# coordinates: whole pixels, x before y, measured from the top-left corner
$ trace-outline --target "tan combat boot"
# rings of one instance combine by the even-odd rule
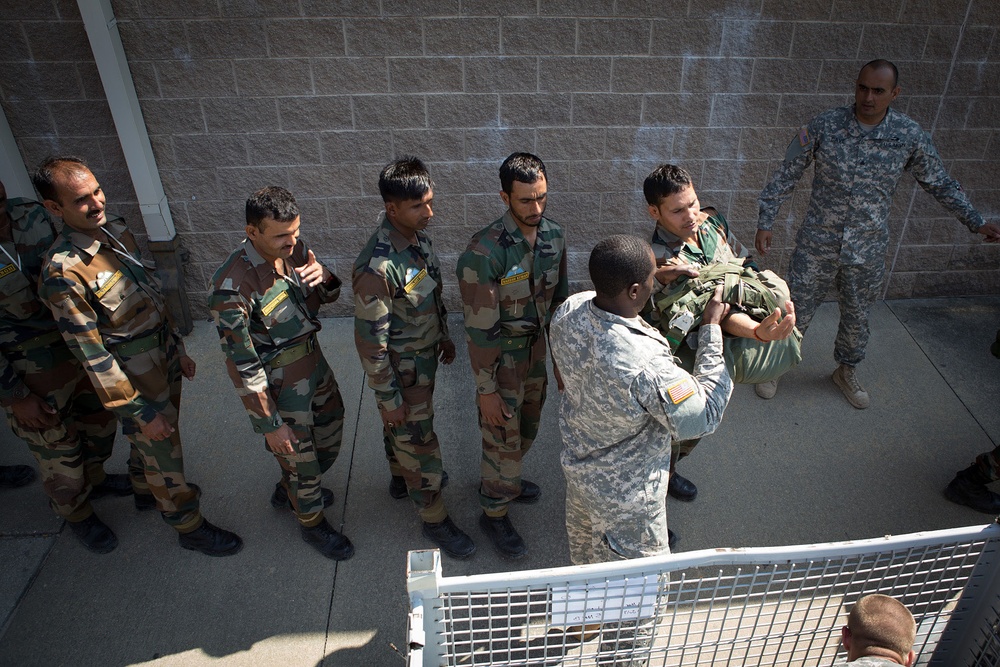
[[[832,375],[832,380],[840,389],[852,406],[858,409],[865,409],[869,407],[870,401],[868,393],[860,384],[856,376],[856,368],[841,364],[837,368]]]

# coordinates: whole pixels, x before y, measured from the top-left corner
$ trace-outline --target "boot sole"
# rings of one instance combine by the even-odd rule
[[[241,541],[238,545],[230,549],[223,551],[205,551],[197,547],[181,544],[181,547],[187,550],[195,551],[204,555],[214,557],[224,557],[237,554],[241,551],[244,545]]]

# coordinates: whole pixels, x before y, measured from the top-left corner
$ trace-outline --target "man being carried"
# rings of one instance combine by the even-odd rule
[[[730,307],[721,302],[721,287],[704,312],[693,376],[679,367],[666,339],[639,317],[656,284],[655,258],[649,245],[635,236],[616,235],[599,242],[590,255],[589,270],[596,292],[575,293],[555,313],[551,327],[552,351],[563,378],[564,392],[560,412],[560,427],[564,448],[560,458],[566,480],[566,527],[573,565],[670,553],[665,499],[672,440],[697,438],[717,429],[732,391],[732,384],[724,363],[721,324]]]
[[[341,447],[345,410],[337,383],[315,337],[321,326],[317,318],[320,305],[338,299],[342,281],[316,260],[312,251],[299,239],[300,213],[293,195],[282,187],[270,186],[254,192],[246,203],[246,238],[212,276],[210,305],[225,356],[227,370],[244,405],[255,432],[264,434],[265,446],[273,454],[282,470],[270,502],[275,508],[289,507],[298,519],[302,539],[326,557],[337,561],[349,559],[355,551],[349,539],[331,526],[322,511],[334,502],[333,491],[321,487],[321,477],[334,463]]]
[[[508,209],[504,216],[474,235],[466,251],[459,258],[457,270],[471,365],[476,384],[482,440],[480,503],[483,510],[479,523],[503,558],[516,559],[525,556],[528,548],[507,517],[509,502],[534,503],[541,496],[539,486],[522,478],[522,460],[537,435],[547,385],[546,352],[547,327],[553,311],[568,295],[565,243],[562,227],[544,217],[548,187],[544,165],[538,157],[527,153],[513,153],[500,165],[501,198]]]
[[[476,550],[475,544],[450,518],[441,493],[443,471],[439,441],[433,427],[433,393],[438,362],[449,364],[455,359],[455,345],[449,338],[439,262],[425,230],[432,217],[433,185],[425,165],[416,157],[404,157],[386,166],[378,179],[385,210],[376,230],[354,264],[353,278],[355,309],[355,343],[370,386],[374,390],[383,423],[383,439],[391,473],[390,494],[395,498],[410,497],[423,521],[423,534],[452,558],[469,558]]]

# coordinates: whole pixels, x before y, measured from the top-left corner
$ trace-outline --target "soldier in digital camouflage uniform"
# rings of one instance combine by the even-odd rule
[[[847,655],[846,660],[838,660],[832,667],[892,667],[899,664],[909,667],[915,663],[916,657],[913,647],[916,637],[916,622],[910,611],[900,602],[886,595],[870,594],[859,599],[853,606],[841,631],[841,640]]]
[[[714,208],[702,209],[689,172],[675,165],[664,164],[653,170],[645,179],[643,187],[650,217],[656,222],[651,242],[658,269],[651,306],[643,310],[646,320],[666,335],[670,326],[660,317],[665,307],[661,300],[667,286],[681,275],[696,276],[698,267],[739,258],[747,260],[747,265],[755,267],[746,249],[731,231],[725,218]],[[730,335],[763,341],[782,340],[792,334],[796,321],[793,303],[786,302],[787,317],[778,310],[759,324],[745,313],[732,311],[722,323],[723,330]],[[669,494],[678,500],[691,501],[697,496],[697,487],[689,480],[678,474],[675,468],[677,461],[688,456],[699,440],[674,441]],[[677,352],[679,364],[688,372],[693,372],[697,332],[692,332]]]
[[[566,526],[572,563],[582,564],[670,553],[665,499],[672,440],[696,438],[716,430],[732,392],[732,383],[724,364],[721,322],[729,307],[721,302],[721,288],[704,312],[693,375],[679,367],[666,339],[638,315],[656,285],[654,257],[648,244],[635,236],[615,235],[599,242],[591,254],[589,268],[596,291],[573,294],[555,313],[551,326],[552,355],[560,370],[564,386],[559,422],[564,448],[560,457],[566,481]]]
[[[762,253],[769,251],[773,226],[778,212],[809,165],[816,163],[808,211],[798,233],[787,279],[797,310],[798,327],[804,333],[832,283],[836,286],[841,315],[833,353],[838,366],[832,377],[850,403],[859,410],[869,407],[870,397],[858,380],[855,369],[864,359],[869,336],[869,313],[880,293],[889,238],[888,218],[893,194],[905,170],[912,173],[918,184],[972,231],[985,235],[987,241],[1000,241],[1000,226],[986,222],[973,207],[957,181],[950,177],[927,133],[913,120],[888,106],[899,94],[897,67],[885,60],[875,60],[863,66],[856,81],[855,104],[825,111],[801,128],[787,149],[784,161],[760,195],[758,229],[754,245]],[[762,398],[773,397],[777,382],[757,386]]]
[[[425,230],[432,217],[433,185],[425,165],[416,157],[404,157],[384,167],[378,180],[385,208],[376,230],[354,263],[355,343],[370,386],[374,391],[383,423],[383,439],[391,473],[390,496],[411,498],[423,522],[423,534],[453,558],[468,558],[476,551],[473,541],[451,521],[442,496],[443,471],[439,440],[433,428],[433,394],[438,361],[448,365],[455,359],[455,345],[449,338],[439,262]]]
[[[131,483],[125,474],[106,475],[103,466],[112,453],[117,423],[113,415],[103,408],[86,374],[63,341],[52,315],[36,294],[44,254],[56,237],[56,227],[41,203],[21,198],[7,200],[5,186],[0,182],[0,353],[0,397],[13,433],[25,441],[38,462],[45,491],[56,514],[70,522],[74,533],[86,538],[94,536],[88,528],[93,511],[90,500],[109,495],[131,495]],[[113,533],[103,539],[84,543],[86,547],[102,554],[114,549]],[[35,472],[28,466],[10,466],[28,470],[12,481],[31,481]]]
[[[521,478],[522,460],[537,435],[547,384],[547,374],[545,362],[547,327],[553,312],[568,296],[564,234],[560,226],[543,216],[548,192],[544,165],[538,157],[525,153],[513,153],[500,167],[501,197],[508,209],[505,215],[474,235],[457,268],[471,365],[476,384],[482,440],[480,504],[483,510],[479,523],[503,557],[514,559],[524,556],[528,550],[507,516],[509,502],[536,502],[541,492],[537,485]]]
[[[336,379],[318,344],[316,335],[322,327],[317,317],[321,304],[335,301],[340,296],[341,280],[316,260],[312,251],[299,239],[300,213],[293,195],[284,188],[270,186],[253,193],[246,203],[246,238],[215,272],[211,282],[210,306],[226,359],[226,366],[256,433],[263,433],[266,445],[282,469],[271,502],[274,507],[291,507],[299,522],[302,539],[328,558],[346,561],[355,551],[349,539],[331,526],[322,511],[334,501],[332,491],[321,487],[322,475],[333,465],[339,453],[343,436],[344,406]]]
[[[105,211],[105,195],[93,174],[79,158],[62,157],[45,159],[32,177],[48,211],[64,219],[65,227],[47,253],[39,284],[39,296],[52,311],[64,340],[86,371],[103,405],[119,417],[124,434],[138,452],[134,466],[129,465],[138,508],[155,506],[178,533],[180,546],[214,556],[233,555],[243,547],[239,536],[210,524],[201,514],[198,488],[185,482],[182,447],[177,429],[181,394],[181,377],[194,378],[195,362],[185,354],[181,337],[175,331],[151,263],[143,260],[134,239],[119,217],[109,218]],[[93,531],[111,533],[98,519]]]

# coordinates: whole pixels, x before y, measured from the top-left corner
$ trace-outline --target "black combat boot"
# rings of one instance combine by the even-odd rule
[[[0,487],[14,488],[24,486],[28,484],[36,478],[35,469],[27,465],[14,465],[12,466],[0,466]]]
[[[277,509],[284,508],[293,509],[292,504],[288,496],[287,491],[282,484],[279,482],[275,484],[275,489],[270,500],[271,506]],[[324,508],[330,507],[334,502],[334,493],[329,488],[321,488],[321,494]]]
[[[327,558],[338,561],[346,560],[352,557],[354,553],[354,547],[347,537],[334,529],[324,517],[318,525],[311,527],[300,526],[300,532],[303,540],[314,548]]]
[[[541,495],[541,488],[536,484],[527,480],[521,480],[521,493],[516,497],[512,501],[524,504],[532,504],[538,501]]]
[[[132,495],[134,491],[130,480],[127,474],[107,474],[104,480],[99,484],[93,486],[89,498],[91,500],[99,499],[109,496],[125,496]]]
[[[527,554],[527,548],[522,538],[517,532],[506,515],[494,518],[482,513],[479,519],[479,525],[492,541],[496,549],[503,558],[511,560],[518,560]]]
[[[198,551],[205,555],[221,557],[237,554],[242,548],[243,543],[240,537],[234,533],[212,525],[204,519],[200,527],[189,533],[182,533],[178,535],[179,543],[183,548]]]
[[[104,554],[111,552],[117,547],[118,541],[111,529],[98,518],[96,514],[92,514],[81,522],[67,522],[72,531],[82,544],[89,550],[95,553]]]
[[[471,538],[454,524],[450,517],[446,517],[443,521],[436,523],[423,522],[422,534],[440,548],[444,553],[453,558],[462,560],[471,557],[476,551],[476,547]]]
[[[696,485],[691,481],[675,472],[673,472],[670,477],[668,484],[668,495],[678,500],[688,502],[692,501],[696,498],[698,491]]]
[[[989,490],[986,486],[991,480],[984,474],[978,464],[973,465],[957,473],[955,477],[944,490],[944,494],[950,501],[970,507],[978,511],[995,515],[1000,514],[1000,495]]]

